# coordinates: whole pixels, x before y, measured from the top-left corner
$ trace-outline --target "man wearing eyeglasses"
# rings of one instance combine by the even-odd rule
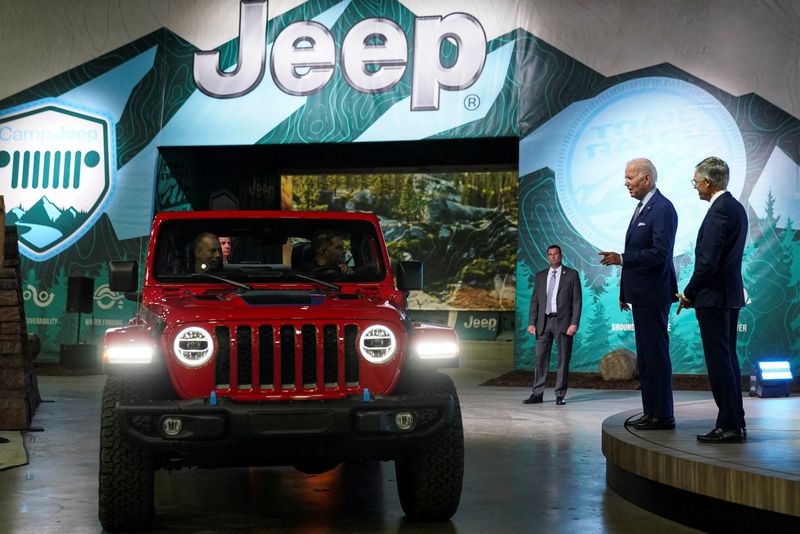
[[[640,417],[627,421],[626,425],[639,430],[670,430],[675,428],[672,387],[672,370],[669,352],[668,319],[671,303],[676,302],[677,280],[673,262],[673,251],[678,222],[677,212],[671,202],[656,189],[657,172],[652,162],[644,157],[629,161],[625,170],[625,185],[631,196],[639,201],[626,232],[624,253],[600,252],[602,265],[621,265],[621,272],[619,305],[622,311],[632,310],[636,344],[637,364],[641,387],[643,413]]]
[[[726,189],[729,179],[729,166],[718,157],[709,157],[700,162],[696,167],[692,183],[700,198],[711,203],[699,230],[695,250],[695,266],[692,276],[683,293],[677,295],[680,300],[677,313],[684,308],[694,308],[699,326],[711,388],[718,411],[715,428],[709,432],[697,436],[698,441],[706,443],[744,442],[747,437],[741,389],[741,373],[736,347],[739,311],[745,304],[741,267],[748,226],[745,208]]]

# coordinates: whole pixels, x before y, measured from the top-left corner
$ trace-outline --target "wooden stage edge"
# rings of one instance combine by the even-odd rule
[[[800,397],[763,399],[745,397],[744,402],[748,427],[748,441],[740,444],[702,444],[695,437],[712,429],[718,412],[712,399],[675,404],[676,430],[638,431],[624,427],[625,420],[640,415],[634,411],[623,412],[607,418],[602,424],[602,449],[607,461],[607,483],[615,491],[635,504],[665,517],[705,531],[731,530],[738,532],[751,528],[757,532],[767,528],[772,532],[800,532]]]

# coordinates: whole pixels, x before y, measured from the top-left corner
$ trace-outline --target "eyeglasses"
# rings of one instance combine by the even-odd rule
[[[691,182],[693,188],[696,189],[698,184],[707,181],[704,179],[697,181],[693,178],[691,178],[690,180],[690,184]]]

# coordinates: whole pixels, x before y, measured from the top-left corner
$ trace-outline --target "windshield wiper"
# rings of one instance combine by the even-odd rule
[[[299,278],[334,290],[340,293],[341,287],[335,284],[310,276],[302,274],[289,272],[282,272],[277,271],[273,272],[266,272],[251,276],[260,276],[270,278]],[[246,284],[217,275],[209,273],[191,273],[191,277],[207,277],[221,281],[248,291],[253,291],[252,287]]]
[[[252,289],[249,285],[229,279],[224,277],[209,273],[192,273],[192,278],[199,277],[207,277],[221,281],[242,289],[247,291],[251,291]]]
[[[317,278],[297,273],[293,273],[293,276],[302,279],[330,288],[338,292],[341,292],[341,287],[335,284],[325,281],[321,280]]]

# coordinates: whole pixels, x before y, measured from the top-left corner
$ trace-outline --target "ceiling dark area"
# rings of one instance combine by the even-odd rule
[[[518,165],[518,153],[519,141],[515,136],[494,138],[427,140],[365,143],[262,145],[240,146],[158,147],[161,153],[172,169],[190,167],[196,169],[225,169],[227,174],[233,168],[248,174],[250,170],[260,174],[305,174],[390,172],[447,172],[516,170]]]

